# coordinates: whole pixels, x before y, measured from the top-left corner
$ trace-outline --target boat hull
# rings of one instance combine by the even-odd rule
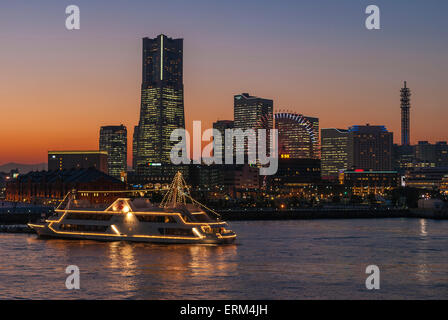
[[[235,242],[236,236],[226,236],[219,238],[193,238],[179,237],[147,236],[143,235],[139,236],[125,235],[98,234],[78,233],[72,233],[66,232],[62,233],[58,233],[49,228],[47,224],[29,224],[29,227],[35,231],[40,238],[57,238],[61,239],[84,240],[107,241],[118,241],[137,242],[154,243],[177,244],[231,244]]]

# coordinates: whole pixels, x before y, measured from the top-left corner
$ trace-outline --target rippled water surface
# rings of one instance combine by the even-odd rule
[[[227,246],[161,245],[137,243],[39,239],[34,235],[12,234],[0,234],[0,299],[167,299],[391,299],[448,299],[448,221],[440,221],[409,219],[386,219],[370,220],[359,220],[257,221],[229,223],[239,236],[237,244]],[[365,267],[373,264],[379,266],[381,273],[381,290],[370,291],[365,289]],[[68,291],[65,286],[65,268],[69,265],[77,265],[81,272],[81,290]]]

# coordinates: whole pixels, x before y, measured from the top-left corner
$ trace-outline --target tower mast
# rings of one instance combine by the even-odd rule
[[[409,88],[407,88],[407,83],[408,82],[404,81],[404,87],[400,90],[401,102],[401,145],[405,146],[406,145],[410,145],[410,99],[411,93]]]

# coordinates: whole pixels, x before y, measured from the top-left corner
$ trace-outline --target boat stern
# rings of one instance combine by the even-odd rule
[[[204,226],[201,228],[205,236],[204,242],[208,243],[225,244],[229,244],[234,243],[237,237],[236,233],[231,230],[229,230],[225,228],[211,228],[208,226]]]

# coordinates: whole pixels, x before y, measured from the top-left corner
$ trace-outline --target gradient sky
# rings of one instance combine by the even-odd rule
[[[393,131],[396,143],[400,140],[399,90],[404,79],[412,90],[411,125],[411,143],[421,140],[435,141],[448,139],[447,106],[446,100],[448,65],[448,2],[444,0],[338,0],[269,0],[228,0],[224,1],[208,0],[119,1],[79,0],[31,1],[13,0],[0,3],[0,116],[0,164],[10,162],[32,163],[46,162],[48,149],[98,149],[99,126],[124,123],[128,128],[129,156],[130,161],[133,126],[139,122],[141,67],[141,37],[154,37],[162,32],[169,37],[184,37],[184,76],[186,121],[188,130],[193,120],[202,120],[206,129],[216,119],[233,119],[233,95],[243,92],[274,100],[274,109],[285,109],[320,118],[321,128],[334,127],[344,128],[356,124],[381,124]],[[381,31],[370,31],[365,28],[365,9],[368,4],[377,4],[381,10]],[[65,30],[65,7],[71,4],[79,5],[81,13],[81,31]]]

